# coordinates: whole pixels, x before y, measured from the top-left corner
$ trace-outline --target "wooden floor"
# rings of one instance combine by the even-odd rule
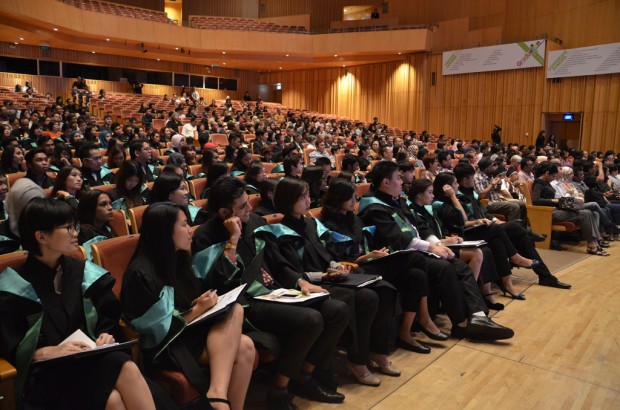
[[[382,385],[375,388],[355,384],[350,376],[338,373],[339,391],[346,395],[345,403],[338,405],[326,405],[295,398],[294,402],[303,410],[328,409],[498,409],[620,409],[620,268],[620,242],[613,242],[608,257],[593,256],[580,260],[556,273],[560,279],[573,285],[569,291],[537,286],[535,274],[522,269],[514,272],[515,283],[527,296],[527,301],[516,301],[500,296],[497,300],[507,305],[505,311],[493,312],[493,319],[514,329],[515,337],[505,342],[477,343],[465,340],[430,344],[433,348],[430,355],[422,355],[399,350],[389,357],[403,371],[399,379],[381,375]],[[560,265],[570,263],[585,255],[585,246],[573,248],[574,253],[548,251],[542,255]],[[246,407],[252,409],[264,407],[255,400],[249,400]],[[426,343],[430,340],[422,335],[417,339]],[[252,389],[266,390],[264,384]],[[341,359],[335,369],[343,369]],[[446,329],[445,319],[439,324]]]

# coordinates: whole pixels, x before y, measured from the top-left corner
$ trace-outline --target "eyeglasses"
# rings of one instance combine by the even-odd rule
[[[72,233],[78,234],[80,231],[80,226],[77,222],[76,224],[70,224],[56,228],[57,229],[66,229],[69,234],[74,234]]]

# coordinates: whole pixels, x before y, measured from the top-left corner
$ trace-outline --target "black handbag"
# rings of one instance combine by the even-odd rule
[[[571,211],[575,212],[579,210],[576,205],[575,202],[575,198],[573,197],[560,197],[557,206],[557,208],[561,210],[567,211]]]

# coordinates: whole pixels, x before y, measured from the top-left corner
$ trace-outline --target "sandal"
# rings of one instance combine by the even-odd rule
[[[587,249],[587,253],[592,255],[603,256],[610,256],[610,254],[602,249],[602,248],[598,246],[590,247],[588,245]]]
[[[231,408],[231,402],[228,400],[220,398],[211,398],[207,397],[206,399],[209,404],[212,403],[223,403],[227,405],[228,405],[229,409]],[[212,408],[211,405],[210,407]]]

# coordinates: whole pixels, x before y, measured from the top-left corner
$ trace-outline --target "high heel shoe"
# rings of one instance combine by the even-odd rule
[[[434,334],[429,331],[423,326],[420,323],[420,327],[422,331],[425,335],[431,339],[438,341],[447,341],[450,337],[441,331],[438,332],[440,333]]]
[[[503,291],[503,293],[504,297],[509,297],[515,300],[526,300],[525,294],[521,293],[517,295],[513,294],[507,290]],[[508,296],[507,295],[508,293]]]
[[[533,269],[539,265],[540,265],[541,262],[537,259],[532,259],[532,262],[530,266],[527,266],[519,265],[514,262],[510,261],[510,263],[512,267],[528,269]]]
[[[501,281],[497,281],[496,284],[505,297],[510,297],[515,300],[526,300],[526,299],[525,295],[521,293],[522,294],[515,295],[510,292]],[[510,295],[511,296],[506,296],[506,294]]]
[[[492,296],[492,294],[488,294],[484,295],[484,300],[487,307],[488,308],[490,309],[499,311],[504,310],[505,305],[497,302],[495,303],[490,302],[487,298],[487,296]]]
[[[377,377],[370,371],[365,374],[360,374],[349,361],[345,364],[349,374],[350,374],[356,379],[359,384],[371,386],[375,387],[380,386],[381,380]]]

